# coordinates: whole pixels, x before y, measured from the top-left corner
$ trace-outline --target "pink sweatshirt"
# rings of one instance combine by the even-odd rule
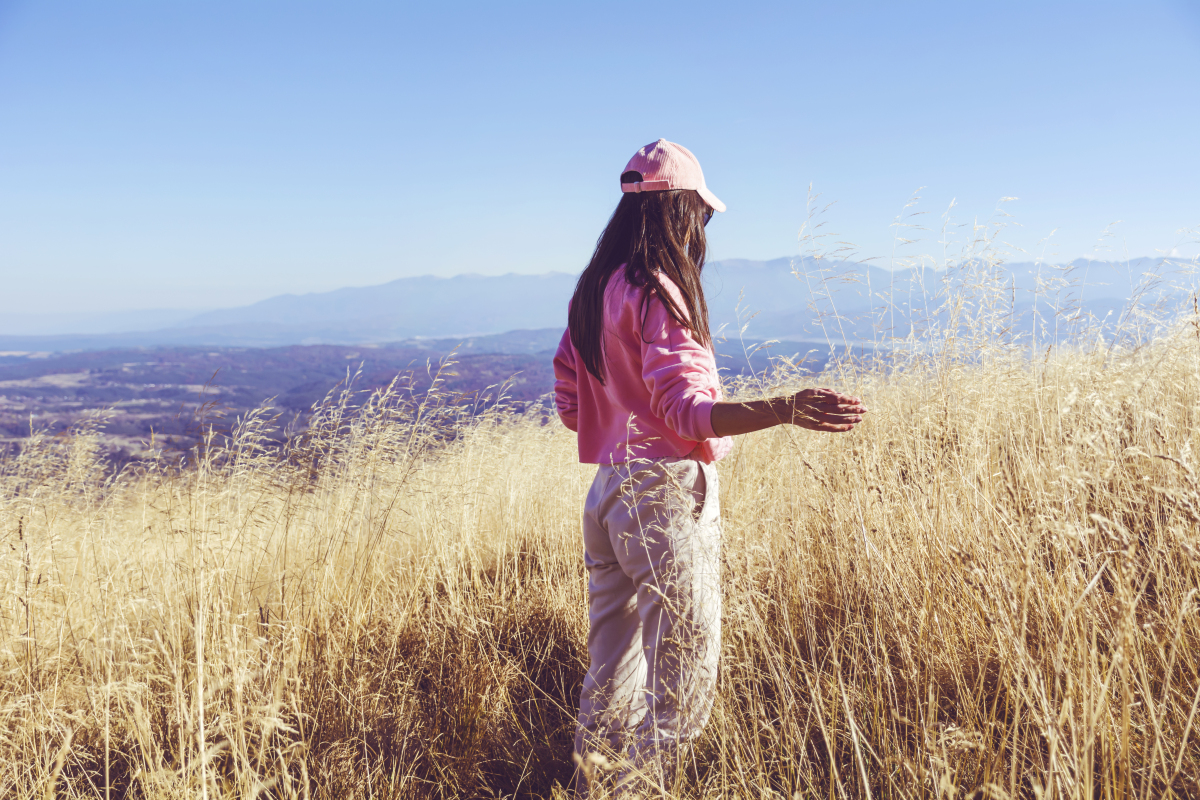
[[[711,409],[722,397],[714,355],[671,318],[661,300],[652,296],[643,320],[643,288],[629,285],[621,268],[612,275],[605,292],[605,385],[588,372],[571,340],[569,330],[564,334],[554,360],[556,407],[563,424],[578,434],[579,459],[584,463],[613,464],[635,458],[690,457],[710,463],[726,456],[732,448],[731,438],[717,438],[711,424]],[[660,277],[669,292],[678,299],[679,291],[666,277]]]

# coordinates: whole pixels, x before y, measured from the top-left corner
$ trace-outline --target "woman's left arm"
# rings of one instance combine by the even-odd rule
[[[784,424],[790,424],[816,431],[829,432],[846,432],[852,430],[862,419],[867,410],[859,398],[822,388],[804,390],[793,395],[746,402],[719,402],[712,406],[711,426],[717,436],[730,436],[748,433]]]
[[[721,398],[719,376],[712,351],[698,342],[689,330],[670,317],[660,299],[652,297],[647,305],[646,315],[638,335],[641,343],[642,379],[650,394],[650,412],[664,420],[669,428],[682,438],[691,441],[701,441],[717,437],[711,426],[712,408]]]

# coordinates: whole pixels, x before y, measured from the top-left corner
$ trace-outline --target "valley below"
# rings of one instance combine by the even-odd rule
[[[297,345],[269,348],[235,347],[182,347],[126,348],[68,353],[0,352],[0,445],[12,451],[33,434],[62,435],[79,424],[97,424],[108,460],[115,467],[156,454],[183,454],[197,445],[208,430],[224,435],[251,410],[268,405],[275,420],[273,436],[280,440],[305,429],[311,410],[330,393],[350,388],[354,405],[399,377],[418,394],[429,389],[437,375],[438,389],[463,404],[489,405],[501,400],[517,412],[548,399],[554,383],[552,361],[562,330],[550,328],[476,337],[411,340],[379,345]],[[727,340],[718,342],[719,361],[725,374],[735,376],[768,369],[772,354],[798,355],[815,372],[824,365],[828,352],[815,343],[784,342],[768,350],[752,351],[755,345]]]

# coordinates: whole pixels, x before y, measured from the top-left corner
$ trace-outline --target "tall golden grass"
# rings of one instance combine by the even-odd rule
[[[0,798],[379,798],[559,796],[570,778],[573,717],[585,665],[586,595],[578,516],[594,468],[576,463],[574,435],[540,412],[465,411],[436,390],[424,394],[399,383],[356,406],[346,394],[322,405],[307,432],[282,451],[267,446],[268,412],[251,415],[225,440],[214,436],[182,466],[162,461],[113,477],[105,471],[93,426],[81,426],[67,440],[36,438],[3,466],[0,503]],[[817,378],[863,396],[872,413],[853,435],[830,436],[781,427],[746,437],[720,466],[724,527],[724,635],[718,706],[673,796],[717,798],[1200,798],[1200,487],[1194,455],[1200,411],[1200,326],[1186,320],[1150,342],[1039,350],[954,348],[925,349],[904,364],[843,366]],[[778,391],[802,379],[786,369],[767,382],[733,388],[743,396]]]

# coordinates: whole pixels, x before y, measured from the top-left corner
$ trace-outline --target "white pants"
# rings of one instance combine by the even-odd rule
[[[720,644],[720,538],[718,481],[715,467],[689,459],[673,458],[599,467],[586,501],[583,522],[585,557],[589,578],[589,666],[581,694],[575,752],[582,765],[576,774],[576,793],[586,797],[589,778],[600,779],[602,771],[593,767],[602,755],[618,768],[618,791],[671,782],[689,743],[697,737],[709,718],[715,697]]]

